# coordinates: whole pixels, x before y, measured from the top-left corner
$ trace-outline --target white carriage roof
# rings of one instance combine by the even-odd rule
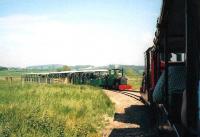
[[[44,72],[42,73],[26,73],[24,74],[31,75],[46,75],[50,73]]]
[[[66,71],[56,72],[52,72],[38,73],[24,73],[27,75],[41,75],[56,74],[65,74],[80,73],[87,73],[102,72],[108,72],[108,70],[106,69],[96,69],[92,70],[86,70],[72,71]]]

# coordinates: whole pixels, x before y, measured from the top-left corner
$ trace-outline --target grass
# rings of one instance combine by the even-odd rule
[[[16,71],[2,70],[4,71],[0,71],[0,77],[10,77],[8,76],[16,77],[20,77],[23,72],[21,71]]]
[[[125,74],[128,79],[128,84],[132,86],[133,88],[133,90],[138,91],[139,91],[141,85],[142,79],[142,74],[141,74],[137,72],[133,69],[129,67],[125,67]]]
[[[132,86],[133,88],[133,90],[138,91],[139,91],[141,85],[142,77],[138,75],[134,76],[127,76],[128,80],[128,84]]]
[[[85,137],[83,136],[95,137],[102,136],[101,131],[105,125],[104,115],[113,116],[114,110],[114,106],[106,95],[102,91],[101,89],[89,86],[79,85],[60,85],[30,84],[26,84],[22,86],[20,82],[7,83],[6,81],[0,79],[0,137],[13,137],[17,136],[32,137],[66,137]]]
[[[40,73],[44,72],[48,72],[50,70],[31,70],[20,69],[16,70],[1,70],[0,73],[0,77],[22,77],[20,76],[24,73],[29,73],[34,72],[32,73],[36,72],[37,73],[42,72]]]

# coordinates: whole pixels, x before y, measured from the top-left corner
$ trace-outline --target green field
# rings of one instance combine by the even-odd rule
[[[72,137],[92,136],[95,137],[102,136],[101,134],[102,130],[106,123],[104,117],[113,116],[114,110],[114,106],[106,95],[102,91],[102,89],[89,86],[71,85],[57,85],[35,84],[27,84],[23,85],[19,82],[14,82],[10,83],[0,79],[0,137],[15,137],[19,136],[30,137],[46,137],[44,136],[53,137],[65,137],[63,136]]]
[[[142,78],[142,76],[137,75],[135,76],[127,76],[128,78],[128,84],[132,86],[134,91],[139,91],[140,89]]]
[[[128,79],[128,84],[132,86],[133,88],[133,90],[138,91],[139,91],[141,85],[142,79],[142,74],[137,72],[134,70],[130,68],[125,68],[125,74]]]
[[[22,74],[25,73],[38,72],[36,73],[43,72],[48,72],[48,71],[34,70],[25,70],[19,69],[21,70],[6,70],[0,71],[0,78],[11,76],[14,77],[21,77]]]
[[[0,71],[0,78],[8,77],[9,76],[16,77],[20,77],[23,72],[21,71],[13,71],[3,70],[5,71]]]

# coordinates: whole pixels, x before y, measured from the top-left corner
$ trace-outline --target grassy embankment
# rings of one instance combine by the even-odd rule
[[[139,91],[140,89],[142,78],[141,76],[129,76],[128,79],[128,84],[130,84],[133,88],[134,91]]]
[[[103,93],[101,89],[89,86],[61,85],[29,84],[25,84],[23,87],[20,82],[14,82],[11,84],[3,80],[0,80],[0,136],[4,137],[13,136],[35,137],[44,136],[57,137],[72,136],[102,136],[101,131],[105,124],[104,116],[108,115],[112,117],[114,109],[113,105],[107,96]]]
[[[142,78],[142,74],[140,74],[136,72],[132,69],[130,68],[126,68],[125,70],[125,74],[128,79],[128,84],[132,86],[133,88],[134,89],[132,90],[139,91],[141,84]]]

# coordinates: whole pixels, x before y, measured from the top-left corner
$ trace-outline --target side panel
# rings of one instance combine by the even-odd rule
[[[187,66],[187,86],[186,90],[187,102],[187,125],[189,130],[189,134],[192,135],[197,136],[197,133],[199,133],[199,129],[198,125],[200,117],[199,114],[199,102],[200,98],[199,97],[199,93],[200,69],[200,1],[198,0],[186,0],[187,4],[186,15],[186,23],[187,21],[186,30],[186,44],[187,50],[186,54]]]

